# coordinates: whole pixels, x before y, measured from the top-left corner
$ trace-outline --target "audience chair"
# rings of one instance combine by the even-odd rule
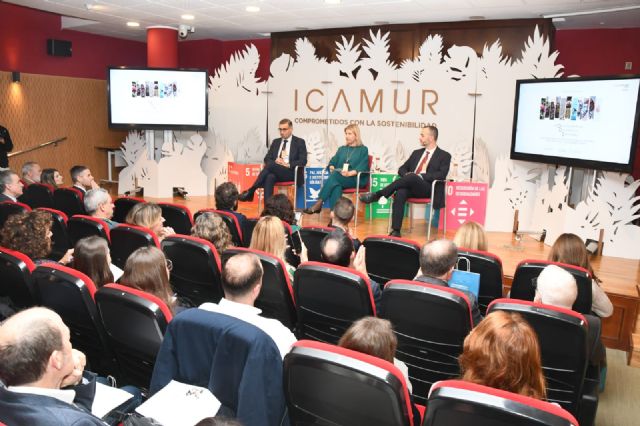
[[[84,274],[74,269],[51,262],[37,266],[32,275],[33,283],[38,293],[41,305],[49,308],[58,313],[69,328],[71,333],[71,340],[73,347],[83,352],[86,356],[91,370],[102,375],[114,374],[116,364],[107,342],[107,338],[94,299],[96,288],[92,280]]]
[[[165,255],[173,264],[170,280],[173,288],[181,300],[183,304],[196,307],[203,303],[208,302],[218,303],[224,295],[221,285],[221,260],[215,246],[210,242],[196,237],[175,234],[167,237],[162,241],[161,246]]]
[[[162,210],[162,215],[165,220],[165,225],[171,227],[178,234],[187,235],[191,235],[191,229],[193,226],[193,218],[190,210],[186,206],[172,203],[158,203]]]
[[[571,273],[575,278],[578,289],[578,293],[577,298],[573,306],[573,310],[585,314],[590,313],[592,304],[592,278],[589,272],[583,268],[566,264],[541,260],[523,260],[518,265],[515,272],[509,298],[533,301],[535,296],[535,292],[537,283],[537,278],[545,267],[552,264],[561,267]]]
[[[69,187],[67,188],[58,188],[54,190],[54,205],[55,209],[62,211],[69,217],[76,215],[85,215],[86,213],[83,201],[84,194],[76,188]]]
[[[308,262],[300,265],[296,271],[294,281],[294,293],[298,320],[297,333],[299,338],[310,339],[335,344],[354,321],[366,316],[376,316],[376,312],[369,278],[363,274],[348,268],[317,262]]]
[[[32,273],[35,268],[34,262],[26,255],[20,252],[0,247],[0,276],[1,280],[0,289],[0,297],[8,297],[11,303],[16,310],[33,306],[37,303],[36,293],[32,283]]]
[[[61,259],[69,249],[73,247],[70,240],[67,227],[68,219],[67,215],[63,212],[55,209],[41,207],[37,209],[50,212],[53,221],[51,229],[52,233],[52,250],[49,258],[56,260]]]
[[[252,237],[253,231],[256,225],[260,218],[246,218],[242,231],[243,237],[243,246],[247,248],[250,246]]]
[[[368,159],[368,171],[359,171],[356,176],[356,188],[347,188],[343,189],[343,195],[349,196],[347,195],[355,194],[355,207],[354,222],[354,226],[357,227],[359,207],[359,196],[361,192],[365,193],[370,192],[371,184],[371,180],[370,176],[369,179],[365,185],[361,185],[360,182],[363,174],[364,175],[371,175],[371,169],[373,160],[373,156],[369,154]]]
[[[156,360],[150,387],[151,394],[160,390],[172,380],[208,388],[222,404],[218,415],[235,418],[245,426],[278,426],[289,423],[285,421],[285,402],[282,384],[282,358],[274,341],[263,331],[251,324],[231,316],[199,309],[189,309],[176,316],[169,325]]]
[[[459,380],[446,380],[434,384],[429,395],[425,416],[422,426],[490,426],[507,425],[530,426],[578,426],[577,420],[567,411],[551,403],[509,392]]]
[[[412,280],[418,274],[420,266],[419,261],[421,246],[416,242],[408,239],[396,237],[377,235],[364,238],[363,244],[366,249],[366,263],[367,271],[370,277],[381,285],[392,279],[401,279]]]
[[[305,226],[300,229],[300,235],[302,240],[307,248],[308,261],[322,261],[321,250],[321,243],[324,238],[334,230],[334,228],[317,226]]]
[[[123,269],[130,254],[140,247],[153,246],[161,248],[158,238],[150,229],[133,225],[121,224],[114,228],[110,231],[111,245],[111,251],[112,263],[122,269]]]
[[[80,239],[91,236],[96,236],[104,238],[108,242],[110,243],[110,230],[108,224],[102,219],[84,215],[75,215],[70,218],[67,223],[67,228],[71,243],[74,246]]]
[[[27,204],[32,208],[37,208],[41,207],[52,208],[54,207],[54,202],[53,193],[55,188],[50,184],[33,183],[25,187],[23,194],[20,198],[23,202]]]
[[[303,340],[295,343],[290,353],[285,356],[284,365],[284,390],[290,417],[291,425],[375,425],[379,426],[420,425],[420,419],[414,419],[406,382],[401,372],[391,363],[373,356],[324,343]]]
[[[409,231],[411,232],[413,225],[413,205],[429,205],[429,212],[427,220],[427,241],[430,241],[431,229],[431,223],[434,216],[432,198],[418,198],[412,197],[406,199],[409,216]],[[436,184],[445,184],[445,201],[446,199],[446,186],[447,180],[434,180],[432,183],[431,194],[435,193]],[[446,213],[443,219],[443,235],[446,235]],[[391,230],[391,215],[389,215],[388,224],[388,229]],[[439,209],[446,211],[446,206]],[[435,229],[439,229],[437,225]]]
[[[31,211],[31,208],[26,204],[19,202],[3,201],[5,202],[0,202],[0,229],[9,217],[15,214],[24,213]]]
[[[200,214],[206,211],[214,213],[219,214],[227,226],[230,232],[232,239],[232,244],[237,247],[243,247],[243,232],[236,216],[229,212],[220,210],[212,209],[202,209],[197,212],[194,216],[194,222]]]
[[[458,357],[462,352],[464,339],[472,329],[472,316],[470,302],[464,293],[451,288],[414,281],[400,280],[392,280],[385,286],[382,297],[381,316],[391,321],[398,340],[396,357],[408,366],[410,379],[413,386],[413,395],[417,403],[424,404],[426,395],[433,384],[438,381],[454,378],[460,375]]]
[[[130,197],[118,197],[114,202],[114,212],[112,220],[119,223],[126,223],[126,217],[130,209],[135,205],[139,203],[143,203],[147,202],[142,198]]]
[[[131,384],[148,390],[156,357],[161,345],[166,328],[173,316],[171,311],[165,303],[155,296],[148,293],[118,284],[106,284],[95,293],[95,301],[111,347],[116,356],[124,384]]]
[[[261,291],[254,305],[258,308],[262,310],[261,316],[276,319],[291,330],[295,330],[297,320],[296,315],[296,310],[292,285],[284,263],[282,260],[268,253],[262,251],[243,248],[231,248],[225,251],[224,258],[227,259],[236,254],[249,252],[255,254],[260,259],[264,272]]]
[[[537,333],[542,355],[542,364],[547,384],[547,397],[549,401],[557,403],[570,412],[578,419],[581,425],[593,425],[598,402],[598,383],[585,380],[590,354],[588,328],[588,320],[581,314],[571,310],[527,301],[508,299],[497,299],[488,306],[488,313],[498,310],[520,313],[529,323]]]
[[[462,248],[458,248],[458,257],[468,259],[471,272],[480,274],[480,281],[478,301],[479,310],[483,316],[486,312],[487,306],[494,300],[502,297],[503,287],[503,276],[502,261],[497,255],[484,251]],[[462,267],[466,263],[463,260]]]

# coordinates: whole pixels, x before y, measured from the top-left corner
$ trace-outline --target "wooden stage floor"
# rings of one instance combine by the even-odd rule
[[[614,304],[614,315],[603,320],[603,340],[608,347],[628,351],[632,350],[632,334],[637,328],[640,298],[640,261],[611,257],[597,257],[592,260],[594,271],[603,281],[602,285]],[[518,242],[511,233],[499,232],[489,232],[489,251],[499,256],[503,263],[505,295],[510,286],[513,275],[518,263],[525,259],[546,259],[550,248],[525,234]],[[365,220],[362,207],[361,209],[357,227],[352,227],[352,233],[362,240],[368,236],[375,235],[387,235],[387,219]],[[202,208],[213,208],[215,204],[213,196],[193,196],[186,200],[181,198],[169,199],[157,199],[145,197],[148,201],[171,202],[188,206],[193,213]],[[408,219],[404,220],[403,237],[413,240],[423,245],[427,239],[426,220],[415,218],[412,231],[408,232]],[[327,225],[329,221],[329,209],[324,209],[320,215],[303,215],[302,225]],[[241,203],[239,211],[250,217],[258,216],[257,203]],[[447,231],[446,238],[453,238],[455,232]],[[437,238],[445,237],[441,230]],[[640,334],[634,339],[640,343]],[[435,238],[435,228],[430,237]]]

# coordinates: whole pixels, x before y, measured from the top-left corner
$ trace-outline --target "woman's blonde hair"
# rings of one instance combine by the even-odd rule
[[[129,211],[126,217],[126,223],[149,228],[162,216],[162,211],[159,205],[152,203],[136,203]]]
[[[232,246],[232,238],[229,230],[223,219],[216,213],[205,211],[196,218],[195,223],[191,230],[191,234],[196,237],[204,239],[211,242],[215,247],[219,254],[220,254],[228,248]]]
[[[355,134],[356,138],[355,146],[359,146],[363,145],[363,142],[362,142],[360,130],[358,125],[354,123],[351,124],[347,125],[344,129],[345,134],[346,133],[348,129],[349,130],[353,132]]]
[[[281,219],[274,216],[263,216],[257,223],[253,231],[250,246],[251,249],[260,250],[268,253],[284,261],[286,248],[284,224],[283,226]]]
[[[482,225],[472,221],[466,221],[457,231],[453,240],[457,247],[475,250],[488,251],[488,240],[486,234]]]

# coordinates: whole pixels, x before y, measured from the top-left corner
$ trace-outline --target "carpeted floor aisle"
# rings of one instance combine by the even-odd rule
[[[608,367],[606,387],[605,391],[601,393],[596,418],[596,426],[633,426],[640,425],[640,368],[635,368],[627,366],[626,359],[626,353],[622,351],[607,349],[607,355]]]

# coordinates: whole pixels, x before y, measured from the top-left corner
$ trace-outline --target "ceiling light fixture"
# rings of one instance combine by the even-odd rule
[[[195,19],[194,15],[190,14],[183,14],[182,16],[181,14],[181,19],[186,20],[193,20]]]
[[[584,11],[573,12],[553,14],[546,15],[542,15],[543,18],[552,18],[567,17],[596,14],[616,12],[632,10],[640,9],[640,5],[632,6],[618,7],[603,9],[599,9]]]
[[[260,8],[257,6],[250,6],[252,5],[248,6],[245,9],[247,12],[256,13],[260,11]]]
[[[140,23],[132,21],[130,21],[125,24],[129,27],[136,28],[134,27],[139,27],[140,25]]]

